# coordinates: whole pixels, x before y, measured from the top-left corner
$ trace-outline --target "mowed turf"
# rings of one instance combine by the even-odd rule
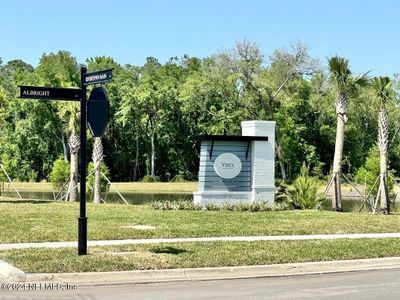
[[[89,254],[85,256],[78,256],[76,248],[48,249],[30,249],[6,251],[0,251],[0,258],[27,272],[92,272],[142,270],[184,268],[258,265],[284,263],[370,258],[394,256],[400,256],[400,239],[362,239],[354,240],[272,241],[246,242],[219,242],[177,243],[154,245],[131,245],[108,247],[89,247]]]
[[[184,237],[229,236],[314,234],[359,233],[400,232],[400,215],[374,215],[370,213],[337,213],[326,211],[301,211],[297,210],[287,211],[247,212],[215,211],[169,211],[155,210],[147,206],[140,206],[117,204],[87,204],[88,226],[88,240],[95,240]],[[77,241],[77,219],[79,212],[79,203],[73,203],[1,201],[0,206],[0,243],[7,243],[57,241]],[[132,229],[132,225],[147,225],[154,226],[153,230]]]

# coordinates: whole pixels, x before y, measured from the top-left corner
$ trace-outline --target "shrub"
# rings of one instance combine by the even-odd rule
[[[185,176],[184,174],[179,174],[175,176],[172,180],[172,182],[184,182],[186,181]]]
[[[140,181],[145,182],[158,182],[160,181],[159,177],[156,176],[146,175],[142,178],[142,180]]]
[[[318,180],[314,178],[309,176],[309,172],[307,167],[304,164],[301,169],[300,176],[296,178],[293,184],[289,189],[289,201],[295,208],[300,209],[315,209],[319,207],[324,199],[318,193],[318,189],[319,185]]]
[[[366,182],[367,188],[367,194],[371,190],[377,178],[380,174],[380,159],[378,147],[374,146],[369,151],[365,162],[363,166],[357,170],[355,178],[357,182],[362,183]],[[394,183],[390,175],[387,180],[389,193],[393,190]],[[379,186],[379,182],[377,182],[374,187],[373,192],[372,190],[372,195],[376,195],[378,191]],[[390,170],[388,174],[393,174]]]
[[[287,209],[287,204],[284,208],[281,206],[270,207],[267,202],[259,202],[249,203],[241,202],[233,203],[225,202],[220,205],[218,205],[212,202],[208,203],[203,206],[197,205],[191,201],[185,200],[177,200],[173,201],[155,201],[150,203],[150,207],[157,210],[196,210],[219,211],[236,211],[251,212],[266,211]]]
[[[282,180],[276,180],[275,183],[275,189],[274,193],[275,197],[275,201],[276,205],[278,202],[279,204],[288,202],[289,192],[289,188],[288,184],[284,183],[286,182]]]
[[[178,200],[172,201],[166,200],[168,201],[154,201],[150,203],[150,207],[157,210],[200,210],[201,208],[200,206],[196,205],[191,201],[183,200]]]
[[[50,180],[52,184],[55,189],[61,189],[63,186],[68,180],[70,176],[70,173],[69,164],[64,158],[60,158],[55,161],[54,161],[51,173],[50,174]]]

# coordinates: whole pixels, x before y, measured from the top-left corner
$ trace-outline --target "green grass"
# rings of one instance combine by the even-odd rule
[[[400,232],[400,215],[374,215],[370,213],[335,213],[327,211],[283,211],[261,212],[209,211],[166,211],[154,210],[146,206],[139,206],[116,204],[106,204],[102,205],[88,204],[87,208],[88,224],[88,240],[101,240],[147,238],[223,236],[270,235],[356,233]],[[12,202],[2,201],[0,205],[0,243],[7,243],[51,241],[77,241],[77,218],[79,211],[79,203],[31,202]],[[128,227],[138,224],[155,226],[155,230],[139,230]]]
[[[74,272],[117,271],[155,269],[187,268],[229,266],[254,265],[333,260],[371,258],[394,256],[400,256],[400,239],[364,239],[360,240],[312,241],[286,241],[232,242],[186,243],[180,243],[156,245],[130,245],[114,247],[95,247],[89,248],[89,256],[78,256],[75,249],[71,248],[55,249],[30,249],[6,251],[0,252],[0,258],[27,272]]]

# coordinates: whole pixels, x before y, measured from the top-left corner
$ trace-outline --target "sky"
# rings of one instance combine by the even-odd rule
[[[68,50],[80,63],[84,63],[87,58],[104,55],[112,57],[121,64],[143,65],[147,57],[152,56],[164,62],[171,57],[187,55],[203,58],[224,50],[233,48],[236,42],[246,39],[256,43],[266,58],[279,48],[289,48],[291,43],[298,41],[305,42],[309,46],[311,56],[320,58],[324,64],[327,57],[334,55],[346,56],[350,61],[350,68],[355,73],[363,73],[369,71],[372,76],[382,75],[389,76],[400,72],[400,1],[396,0],[249,0],[67,0],[2,0],[0,4],[0,58],[5,62],[14,59],[21,59],[36,67],[43,53],[56,52],[60,50]]]

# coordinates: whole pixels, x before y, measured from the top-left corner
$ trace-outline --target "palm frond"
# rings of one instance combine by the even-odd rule
[[[349,60],[345,58],[336,55],[328,59],[329,69],[331,76],[331,80],[337,84],[339,89],[339,90],[344,91],[346,88],[349,79],[351,75],[351,72],[349,68]]]
[[[381,101],[381,105],[385,103],[386,101],[390,99],[390,92],[392,83],[389,77],[385,77],[379,76],[381,77],[375,77],[371,80],[371,84],[376,96],[379,101]]]

